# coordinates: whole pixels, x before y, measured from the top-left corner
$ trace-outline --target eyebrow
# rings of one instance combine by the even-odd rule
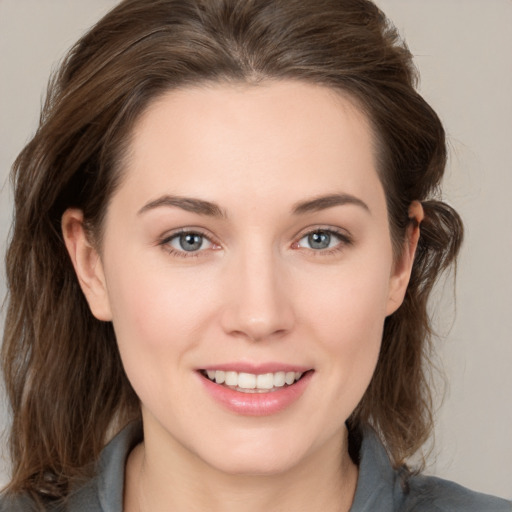
[[[319,211],[337,206],[347,205],[355,205],[361,207],[369,213],[371,213],[370,209],[366,203],[360,199],[352,195],[343,193],[332,194],[316,197],[310,200],[302,201],[295,204],[292,210],[294,214],[298,215],[313,212]]]
[[[227,218],[226,212],[216,204],[212,202],[200,199],[170,195],[165,195],[147,203],[138,211],[138,215],[160,207],[177,207],[186,211],[202,215],[223,218]],[[350,204],[358,206],[370,213],[370,209],[364,201],[352,195],[343,193],[332,194],[316,197],[312,199],[296,203],[292,209],[292,213],[296,215],[319,211],[338,206]]]
[[[142,207],[138,212],[139,215],[153,209],[166,206],[167,207],[177,207],[189,212],[214,217],[227,217],[226,212],[214,203],[204,200],[193,198],[169,195],[164,195],[164,196],[149,202]]]

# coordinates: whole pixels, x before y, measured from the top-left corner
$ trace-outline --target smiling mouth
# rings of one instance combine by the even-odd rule
[[[265,393],[274,392],[292,386],[311,370],[306,372],[280,371],[273,373],[256,374],[241,372],[218,370],[201,370],[200,373],[209,380],[219,385],[244,393]]]

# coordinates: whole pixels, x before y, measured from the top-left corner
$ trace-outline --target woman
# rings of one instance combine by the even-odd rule
[[[446,164],[444,133],[436,114],[415,91],[411,57],[380,11],[367,1],[127,1],[121,3],[76,44],[52,85],[37,134],[14,165],[16,219],[7,261],[10,294],[3,349],[6,384],[13,410],[11,445],[14,472],[2,504],[5,510],[234,510],[423,510],[511,510],[508,502],[470,492],[450,483],[415,475],[404,465],[429,436],[432,421],[425,360],[429,350],[430,324],[425,307],[436,277],[454,261],[462,238],[462,225],[455,211],[434,197]]]

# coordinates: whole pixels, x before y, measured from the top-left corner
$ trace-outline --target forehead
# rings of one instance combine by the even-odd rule
[[[240,196],[255,198],[284,194],[292,201],[307,190],[310,196],[342,188],[342,192],[365,195],[380,184],[376,171],[374,143],[369,121],[353,100],[329,88],[297,81],[278,81],[255,85],[229,84],[213,84],[170,91],[154,101],[143,114],[134,127],[124,179],[145,199],[160,192],[191,194],[207,198],[213,194],[217,197],[237,189]]]

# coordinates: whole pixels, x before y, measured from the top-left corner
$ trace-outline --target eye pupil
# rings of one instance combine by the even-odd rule
[[[329,247],[331,239],[331,235],[325,232],[321,231],[316,232],[312,233],[308,236],[308,241],[311,247],[315,249],[324,249]]]
[[[181,248],[185,251],[194,251],[200,249],[202,245],[203,239],[202,235],[197,234],[193,233],[188,233],[180,235],[179,240],[179,244]]]

